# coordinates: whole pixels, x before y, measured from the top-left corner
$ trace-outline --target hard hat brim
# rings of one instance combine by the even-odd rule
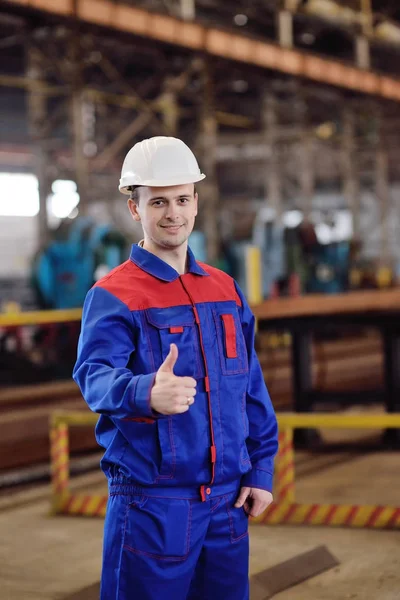
[[[127,189],[133,186],[160,187],[166,187],[182,185],[199,182],[206,178],[206,174],[196,174],[191,177],[187,175],[182,177],[176,177],[168,179],[156,180],[148,180],[140,181],[137,177],[127,176],[120,179],[119,191],[124,194],[129,195],[131,190]]]

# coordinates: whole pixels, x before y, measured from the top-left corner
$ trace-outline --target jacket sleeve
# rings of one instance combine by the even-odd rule
[[[274,466],[274,458],[278,449],[278,431],[276,417],[264,379],[260,364],[254,347],[255,333],[255,319],[242,292],[236,283],[237,292],[243,305],[240,310],[242,327],[247,349],[249,365],[249,379],[248,383],[246,409],[249,422],[249,436],[246,441],[248,451],[253,468],[242,477],[242,486],[259,488],[272,491]]]
[[[135,350],[132,318],[128,307],[111,293],[99,287],[94,287],[87,294],[83,309],[81,332],[78,345],[78,354],[73,373],[73,377],[80,389],[85,400],[92,411],[116,418],[157,418],[150,405],[150,397],[156,373],[134,376],[127,366],[131,355]]]

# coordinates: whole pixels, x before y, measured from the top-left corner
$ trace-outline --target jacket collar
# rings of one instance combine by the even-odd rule
[[[130,260],[145,272],[163,281],[170,282],[174,281],[179,278],[179,273],[172,267],[160,258],[138,245],[133,245],[131,249]],[[186,272],[201,276],[207,276],[209,275],[197,262],[190,248],[188,247],[188,271]]]

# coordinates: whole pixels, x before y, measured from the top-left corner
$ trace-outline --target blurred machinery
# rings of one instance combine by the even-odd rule
[[[128,254],[128,246],[125,238],[110,225],[100,225],[88,217],[79,217],[73,220],[64,220],[47,244],[42,247],[34,259],[32,266],[32,283],[37,295],[37,304],[42,309],[66,309],[81,308],[87,292],[94,282],[126,259]],[[62,378],[69,378],[76,358],[76,348],[80,327],[79,320],[72,319],[62,323],[51,323],[21,328],[17,326],[7,326],[0,329],[0,383],[5,386],[37,383]],[[18,322],[18,305],[10,313],[10,324],[15,316]]]
[[[271,212],[264,207],[257,216],[253,229],[253,243],[261,248],[262,274],[262,288],[264,297],[280,295],[291,295],[299,293],[339,293],[347,290],[350,266],[350,241],[333,241],[329,243],[322,243],[318,239],[314,225],[309,220],[304,220],[294,227],[285,227],[275,221]],[[298,281],[297,286],[293,287],[294,278]]]
[[[348,290],[349,258],[349,252],[350,246],[348,242],[335,242],[326,245],[318,243],[314,247],[310,255],[309,270],[309,277],[307,285],[307,291],[313,293],[327,293],[332,294],[342,292]]]
[[[32,271],[33,284],[37,292],[39,305],[44,309],[64,309],[81,307],[87,292],[96,280],[121,263],[127,258],[127,243],[124,237],[110,225],[98,225],[91,218],[81,217],[71,221],[64,221],[47,245],[39,250],[33,262]]]

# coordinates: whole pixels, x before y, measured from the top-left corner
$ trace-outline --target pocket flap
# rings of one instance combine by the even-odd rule
[[[158,329],[179,328],[187,326],[194,326],[195,320],[193,310],[191,306],[177,306],[175,307],[170,307],[161,309],[159,308],[154,308],[146,309],[146,317],[149,323]]]

